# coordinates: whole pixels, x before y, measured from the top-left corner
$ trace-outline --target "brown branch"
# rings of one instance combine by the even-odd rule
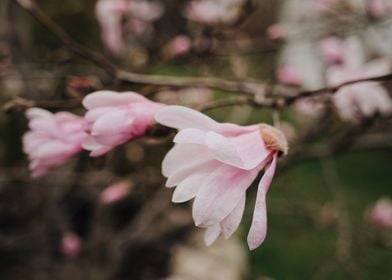
[[[52,33],[67,48],[72,52],[90,61],[104,70],[107,74],[116,79],[126,82],[141,84],[146,84],[158,86],[189,87],[199,86],[227,91],[247,94],[252,97],[254,101],[249,103],[256,106],[281,107],[289,105],[299,98],[319,95],[322,94],[333,94],[339,89],[344,86],[365,81],[387,81],[392,80],[392,73],[384,75],[349,81],[333,87],[328,87],[316,90],[303,90],[277,85],[273,86],[269,86],[265,83],[250,81],[235,81],[209,77],[177,77],[145,74],[141,74],[120,69],[109,61],[106,57],[99,53],[92,51],[76,42],[62,28],[46,15],[34,1],[30,0],[15,0],[19,5],[30,13],[35,19]],[[228,101],[224,104],[229,104],[232,102]]]

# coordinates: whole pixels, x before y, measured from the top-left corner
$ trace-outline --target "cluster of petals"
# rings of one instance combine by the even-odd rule
[[[380,83],[371,81],[367,81],[341,87],[334,96],[333,100],[342,119],[349,120],[354,120],[364,117],[370,117],[377,113],[384,115],[388,115],[392,113],[392,101],[386,89]],[[389,73],[390,69],[389,61],[381,59],[365,62],[364,53],[359,42],[354,36],[345,40],[345,52],[343,64],[330,67],[327,71],[327,80],[329,85],[334,86],[350,81],[360,79],[382,75]]]
[[[96,15],[102,30],[102,40],[107,49],[113,54],[117,55],[124,49],[124,19],[130,17],[129,21],[127,25],[130,29],[136,33],[141,33],[149,27],[152,22],[156,20],[162,15],[163,11],[162,7],[158,4],[143,0],[98,0],[96,4]]]
[[[222,234],[225,238],[229,238],[239,226],[244,211],[246,196],[246,191],[255,179],[260,171],[264,168],[265,172],[259,184],[252,223],[248,236],[248,244],[251,249],[255,249],[264,241],[267,229],[266,200],[266,195],[274,175],[278,153],[287,151],[287,141],[281,132],[267,125],[242,126],[226,123],[219,123],[197,111],[182,106],[167,106],[158,111],[155,118],[160,124],[180,130],[174,139],[175,144],[165,157],[162,164],[162,173],[167,178],[166,187],[176,187],[173,195],[172,202],[184,202],[194,198],[192,215],[196,225],[206,229],[205,236],[205,244],[210,245]]]
[[[90,156],[95,157],[103,155],[114,148],[126,142],[143,136],[151,124],[155,122],[154,115],[160,108],[165,105],[151,101],[137,93],[131,92],[125,92],[121,93],[110,91],[97,91],[86,96],[81,104],[88,110],[84,117],[84,128],[89,135],[83,142],[83,148],[91,152]]]
[[[78,153],[82,150],[82,142],[87,136],[83,129],[83,118],[67,112],[52,113],[46,110],[38,108],[31,108],[26,111],[26,115],[29,120],[29,131],[23,136],[23,148],[25,153],[29,156],[30,162],[29,166],[33,177],[39,177],[46,174],[50,170],[63,164],[74,155]]]

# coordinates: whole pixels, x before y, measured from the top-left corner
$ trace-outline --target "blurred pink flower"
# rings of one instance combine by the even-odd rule
[[[376,203],[370,211],[368,218],[369,218],[370,222],[377,226],[381,228],[387,228],[392,229],[392,203],[390,199],[386,198],[380,198]]]
[[[32,173],[32,177],[37,177],[45,175],[51,169],[59,166],[63,164],[70,158],[82,150],[81,144],[87,135],[83,129],[83,118],[67,112],[61,112],[54,114],[46,110],[38,108],[31,108],[26,111],[26,115],[29,120],[29,126],[30,130],[23,137],[23,148],[25,153],[28,154],[30,161],[29,167]]]
[[[391,0],[367,0],[367,7],[371,15],[372,15],[375,17],[384,17],[392,14],[392,4]]]
[[[315,117],[321,114],[325,108],[325,104],[322,102],[317,102],[315,99],[311,98],[302,98],[296,101],[295,102],[293,108],[299,113],[309,117]]]
[[[171,58],[185,55],[186,54],[191,50],[192,44],[192,43],[189,37],[184,35],[178,35],[168,42],[165,46],[163,50],[164,57]]]
[[[125,14],[128,8],[129,0],[98,0],[96,4],[96,15],[99,22],[101,26],[102,32],[102,40],[108,50],[112,53],[118,55],[124,47],[123,35],[122,26],[122,21]]]
[[[268,25],[266,32],[268,38],[272,40],[274,40],[283,39],[285,34],[284,33],[284,29],[281,25],[277,24],[273,24],[269,26]]]
[[[105,189],[103,191],[100,196],[100,199],[101,203],[106,204],[111,204],[117,202],[121,200],[127,196],[130,190],[130,186],[129,182],[123,182],[125,181],[121,182],[118,182],[109,186]]]
[[[342,40],[337,37],[331,36],[329,36],[320,41],[320,48],[321,52],[326,60],[327,63],[331,65],[337,64],[341,64],[343,62],[344,58],[344,45]]]
[[[279,152],[287,153],[287,142],[283,134],[275,128],[264,124],[248,126],[240,126],[228,123],[219,123],[194,110],[179,106],[168,106],[158,111],[155,118],[159,123],[180,130],[174,139],[175,145],[168,153],[162,163],[162,173],[167,178],[166,187],[172,187],[177,186],[173,194],[172,202],[183,202],[195,198],[193,205],[193,218],[196,226],[206,228],[205,237],[205,244],[210,245],[222,234],[226,239],[230,237],[240,224],[245,207],[246,191],[255,179],[260,171],[264,169],[265,173],[259,184],[252,224],[248,236],[248,244],[251,250],[257,248],[265,239],[267,228],[266,195],[275,172],[277,156]]]
[[[90,134],[83,143],[83,148],[87,150],[91,151],[90,156],[95,157],[102,155],[113,149],[115,147],[128,141],[144,136],[148,128],[154,121],[154,115],[158,109],[165,105],[159,103],[153,102],[138,94],[133,92],[127,92],[121,93],[110,91],[97,91],[86,96],[81,104],[89,111],[85,114],[84,121],[84,128]]]
[[[61,240],[59,249],[60,251],[65,257],[72,258],[76,257],[79,254],[81,246],[81,241],[79,237],[76,234],[72,233],[66,233]]]
[[[362,82],[349,85],[340,88],[333,97],[334,103],[341,117],[346,120],[355,120],[358,118],[369,117],[377,113],[384,115],[388,115],[392,113],[392,101],[387,91],[382,85],[377,82]],[[388,60],[380,59],[367,62],[365,60],[361,44],[354,36],[345,40],[345,50],[344,61],[342,65],[330,67],[327,71],[327,81],[330,86],[335,86],[348,81],[382,75],[389,73],[390,69],[390,64]]]

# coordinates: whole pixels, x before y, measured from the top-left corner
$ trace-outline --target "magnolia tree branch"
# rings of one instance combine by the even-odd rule
[[[108,75],[115,79],[126,82],[159,86],[186,87],[204,87],[245,94],[251,97],[246,102],[242,99],[240,103],[245,103],[256,106],[277,107],[284,107],[292,103],[299,98],[313,96],[323,94],[333,94],[340,88],[347,85],[367,81],[387,81],[392,80],[392,73],[384,75],[371,77],[349,81],[333,87],[328,87],[316,90],[304,90],[277,85],[271,86],[265,83],[250,81],[234,81],[211,77],[187,77],[189,78],[145,74],[141,74],[120,69],[109,61],[106,57],[99,53],[91,50],[74,41],[70,35],[56,23],[32,0],[15,0],[20,6],[26,10],[41,24],[47,29],[69,50],[75,54],[93,63],[104,70]],[[225,106],[237,105],[230,101],[224,102]],[[221,100],[215,106],[222,107]],[[214,106],[210,104],[208,109]]]

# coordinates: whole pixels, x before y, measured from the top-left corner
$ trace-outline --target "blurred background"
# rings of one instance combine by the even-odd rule
[[[392,53],[392,2],[379,0],[177,0],[163,1],[129,0],[32,1],[1,0],[0,5],[0,209],[0,279],[168,279],[173,280],[212,279],[392,279],[392,175],[392,140],[390,82],[386,77],[379,83],[345,92],[316,94],[276,108],[265,108],[255,101],[242,104],[231,98],[245,95],[202,86],[184,87],[126,82],[114,78],[101,67],[58,40],[47,25],[58,24],[76,42],[104,56],[121,69],[138,73],[164,75],[171,77],[218,77],[226,80],[255,81],[271,86],[279,85],[292,95],[333,86],[351,79],[361,79],[390,73]],[[280,159],[277,172],[268,195],[269,226],[266,241],[257,249],[250,252],[246,245],[246,236],[251,222],[256,185],[249,188],[246,212],[239,231],[227,241],[221,239],[209,248],[203,244],[201,230],[193,226],[190,203],[171,204],[171,190],[166,188],[160,170],[161,160],[171,146],[172,135],[153,131],[142,139],[120,146],[105,156],[91,159],[85,151],[42,178],[30,179],[28,159],[23,152],[21,138],[28,128],[24,110],[35,105],[54,112],[65,110],[82,116],[85,111],[79,102],[87,93],[102,89],[138,92],[156,101],[199,108],[216,120],[241,124],[274,123],[284,132],[290,143],[290,154]],[[47,16],[54,21],[43,26],[39,21]]]

